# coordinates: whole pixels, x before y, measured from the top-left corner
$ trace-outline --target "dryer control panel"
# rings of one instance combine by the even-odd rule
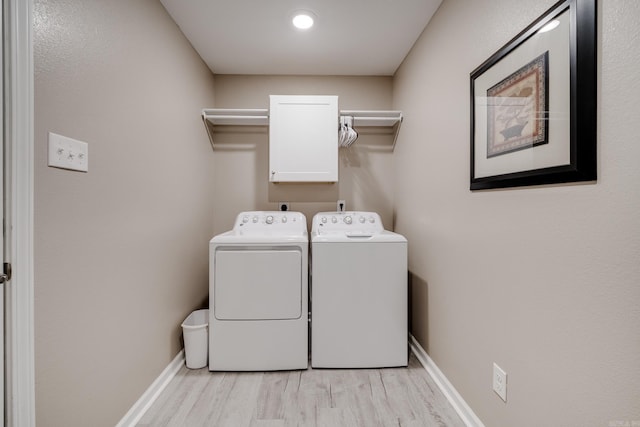
[[[301,212],[285,211],[249,211],[238,214],[234,227],[234,231],[244,234],[253,234],[275,233],[277,234],[306,233],[306,218]]]
[[[362,236],[377,234],[385,230],[379,215],[373,212],[350,211],[352,212],[322,212],[315,215],[313,219],[312,228],[312,233],[321,234],[338,233],[353,236],[364,235]]]

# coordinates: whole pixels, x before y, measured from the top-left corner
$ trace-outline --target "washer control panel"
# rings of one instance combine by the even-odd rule
[[[374,212],[369,212],[353,211],[351,212],[322,212],[315,215],[313,219],[312,227],[312,231],[319,234],[334,233],[345,233],[349,235],[354,235],[358,234],[367,235],[381,233],[384,229],[380,216]]]
[[[248,211],[238,214],[235,221],[234,230],[245,234],[249,232],[261,233],[266,232],[306,232],[306,218],[301,212],[285,211]]]

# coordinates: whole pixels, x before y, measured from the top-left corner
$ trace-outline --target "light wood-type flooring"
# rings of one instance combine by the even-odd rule
[[[372,427],[465,426],[461,420],[416,358],[412,354],[407,368],[338,370],[328,369],[309,369],[301,371],[263,372],[210,372],[205,368],[197,370],[182,368],[136,426],[143,427],[179,426],[184,427],[202,426],[239,427],[334,427],[351,426]]]

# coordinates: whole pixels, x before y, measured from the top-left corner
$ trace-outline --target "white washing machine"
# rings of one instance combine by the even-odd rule
[[[408,365],[408,310],[407,241],[402,235],[385,230],[378,214],[371,212],[326,212],[316,214],[313,219],[311,233],[311,366],[315,368],[370,368],[404,366]]]
[[[209,371],[260,371],[306,369],[308,365],[308,236],[305,216],[298,212],[273,212],[253,211],[241,213],[237,216],[233,230],[216,236],[210,242],[210,282]]]

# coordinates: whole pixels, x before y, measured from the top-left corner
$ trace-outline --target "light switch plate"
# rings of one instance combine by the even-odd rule
[[[48,166],[53,167],[84,172],[88,172],[88,143],[80,141],[50,132],[48,139]]]

